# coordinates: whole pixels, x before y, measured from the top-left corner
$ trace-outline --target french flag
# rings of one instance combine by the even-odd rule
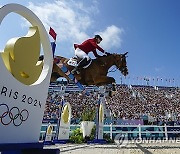
[[[49,33],[53,38],[56,42],[56,37],[57,35],[55,31],[53,31],[55,30],[50,27]]]
[[[55,54],[56,44],[55,42],[51,42],[52,51],[53,53],[53,58]]]
[[[55,43],[57,35],[55,31],[53,31],[55,30],[50,27],[49,33],[52,37],[54,40],[54,42],[51,42],[52,51],[53,53],[53,58],[54,56],[56,47],[56,43]]]

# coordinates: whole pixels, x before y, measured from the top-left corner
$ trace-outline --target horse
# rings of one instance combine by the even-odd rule
[[[121,72],[124,76],[128,75],[128,69],[126,63],[126,56],[128,52],[127,52],[123,54],[117,54],[115,53],[102,56],[97,58],[98,59],[93,59],[91,64],[88,68],[80,70],[80,74],[74,74],[75,77],[81,84],[86,85],[93,85],[100,86],[104,85],[111,84],[115,83],[115,79],[112,77],[107,76],[109,68],[114,65],[115,65],[117,69],[121,71]],[[54,61],[50,82],[54,82],[60,77],[64,77],[68,80],[70,80],[67,75],[65,75],[57,65]],[[60,59],[63,64],[67,67],[70,72],[74,67],[68,65],[67,63],[69,59],[64,57],[58,56],[55,57],[59,59]]]

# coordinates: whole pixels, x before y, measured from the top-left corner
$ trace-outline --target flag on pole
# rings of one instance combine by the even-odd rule
[[[55,42],[51,42],[51,44],[53,56],[54,57],[56,47],[56,43]]]
[[[53,38],[56,42],[56,37],[57,35],[55,31],[53,31],[55,30],[50,27],[49,33]]]

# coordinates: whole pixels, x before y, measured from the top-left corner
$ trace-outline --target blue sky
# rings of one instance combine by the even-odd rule
[[[180,21],[179,17],[180,11],[180,0],[174,0],[173,1],[167,0],[110,0],[61,0],[57,1],[51,0],[34,0],[30,1],[10,0],[0,0],[0,6],[10,3],[16,3],[21,4],[31,9],[42,21],[48,31],[50,26],[55,30],[58,35],[57,40],[57,44],[56,55],[61,55],[67,57],[72,57],[74,53],[73,48],[73,43],[80,43],[84,40],[97,34],[101,34],[103,38],[103,42],[99,45],[107,51],[113,53],[123,53],[128,50],[129,54],[127,59],[129,71],[129,76],[125,79],[123,76],[123,83],[140,84],[147,84],[143,79],[145,77],[150,79],[150,85],[159,84],[157,85],[176,86],[180,86],[180,60],[179,62],[180,54]],[[12,13],[5,18],[1,24],[0,31],[0,50],[3,50],[6,43],[10,38],[25,35],[27,32],[29,26],[26,20],[22,19],[19,15]],[[118,72],[108,74],[116,79],[117,83],[121,83],[121,73]],[[91,53],[90,57],[94,57]]]

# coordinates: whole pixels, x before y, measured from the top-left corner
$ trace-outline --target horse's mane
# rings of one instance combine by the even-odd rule
[[[99,57],[93,60],[103,60],[109,57],[115,55],[119,55],[116,53],[107,53],[109,54],[105,55]]]

